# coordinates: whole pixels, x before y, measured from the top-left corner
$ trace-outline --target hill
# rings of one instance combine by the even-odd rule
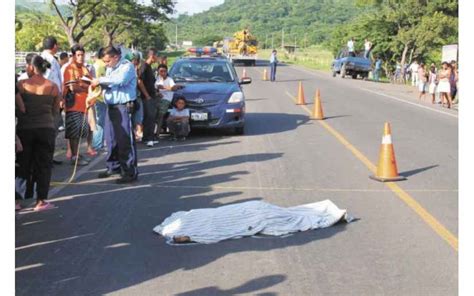
[[[15,4],[16,14],[24,12],[34,12],[41,13],[47,15],[56,15],[55,11],[54,10],[49,4],[44,1],[22,0],[16,0]],[[69,9],[67,5],[58,5],[59,10],[64,14],[62,15],[69,15]]]
[[[185,40],[190,40],[200,45],[204,45],[213,39],[229,36],[245,27],[249,27],[252,33],[258,37],[261,46],[266,41],[267,47],[271,46],[272,34],[274,46],[281,44],[283,30],[285,44],[294,44],[296,39],[297,46],[303,46],[309,44],[317,44],[328,41],[335,26],[349,21],[361,13],[365,12],[369,8],[356,6],[355,1],[349,0],[272,0],[260,1],[238,0],[226,0],[224,3],[207,11],[190,16],[186,15],[181,15],[165,28],[169,40],[175,40],[175,23],[178,23],[178,42]]]

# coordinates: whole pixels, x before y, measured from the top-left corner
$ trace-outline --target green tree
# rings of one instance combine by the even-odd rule
[[[442,1],[436,0],[361,0],[356,2],[360,6],[369,6],[368,12],[356,18],[352,22],[339,26],[329,44],[334,52],[344,46],[348,39],[353,36],[358,40],[359,49],[362,50],[363,38],[369,38],[375,45],[373,52],[389,63],[401,62],[403,64],[409,64],[414,59],[422,59],[431,60],[433,55],[440,55],[435,52],[440,51],[441,45],[458,42],[458,33],[457,1],[451,0]]]
[[[206,35],[201,37],[197,39],[195,39],[194,44],[198,46],[213,46],[213,43],[217,41],[223,40],[223,36],[222,35],[218,35],[215,34],[211,35]]]
[[[116,41],[123,44],[144,50],[148,48],[153,47],[159,50],[165,49],[168,40],[164,32],[162,25],[157,23],[145,23],[145,24],[131,28],[128,30],[117,36]]]
[[[151,5],[143,5],[133,0],[103,0],[98,8],[100,14],[97,26],[102,28],[106,36],[106,45],[112,45],[116,37],[128,32],[127,36],[135,36],[130,39],[137,39],[143,36],[143,39],[156,38],[162,38],[160,31],[160,27],[159,23],[168,21],[167,13],[173,12],[174,3],[170,0],[159,0],[152,1]],[[130,40],[132,43],[136,43],[136,40]],[[150,36],[146,34],[155,33]]]
[[[149,28],[148,22],[163,22],[168,20],[167,14],[173,12],[174,4],[173,0],[152,0],[149,5],[142,4],[142,1],[134,0],[104,0],[100,1],[92,0],[69,0],[68,4],[69,10],[68,14],[62,11],[55,0],[49,0],[59,18],[66,34],[71,45],[79,42],[93,27],[96,31],[99,27],[105,34],[106,44],[111,45],[116,37],[131,28],[137,27]],[[87,42],[92,43],[91,38]]]
[[[366,6],[356,7],[353,0],[334,0],[330,1],[312,0],[277,0],[259,1],[237,0],[227,0],[222,4],[204,12],[192,15],[180,15],[174,23],[178,23],[178,35],[180,40],[190,40],[196,44],[205,41],[203,36],[216,36],[230,37],[236,32],[248,26],[261,45],[271,46],[271,37],[273,33],[274,46],[279,46],[281,42],[281,30],[285,30],[285,43],[294,43],[296,38],[297,45],[301,46],[324,42],[330,39],[334,28],[341,23],[346,23],[362,12],[370,8]],[[165,25],[165,29],[169,38],[173,40],[175,32],[175,25],[170,23]]]
[[[70,47],[79,42],[85,36],[86,32],[94,23],[96,21],[98,16],[96,8],[102,1],[88,0],[68,0],[69,10],[67,14],[60,9],[56,0],[50,0],[50,4],[54,9],[59,18],[68,40]]]
[[[14,23],[22,25],[16,25],[15,40],[15,49],[18,51],[39,51],[41,48],[43,39],[48,35],[54,35],[58,40],[60,47],[64,48],[68,43],[67,38],[61,26],[55,17],[36,12],[21,12],[16,14]]]

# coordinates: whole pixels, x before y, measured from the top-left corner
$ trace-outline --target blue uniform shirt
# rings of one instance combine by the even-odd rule
[[[278,63],[278,61],[276,56],[273,52],[270,57],[270,63]]]
[[[133,64],[127,60],[122,59],[112,68],[107,68],[105,77],[99,78],[99,83],[104,87],[104,99],[105,103],[110,105],[117,104],[124,104],[130,101],[136,100],[137,94],[136,87],[137,89],[137,78],[135,69]]]

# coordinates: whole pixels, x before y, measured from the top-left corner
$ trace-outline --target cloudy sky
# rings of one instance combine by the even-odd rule
[[[175,6],[176,11],[177,9],[177,14],[182,14],[187,12],[189,15],[207,10],[212,7],[223,3],[225,1],[223,0],[177,0],[177,2]]]

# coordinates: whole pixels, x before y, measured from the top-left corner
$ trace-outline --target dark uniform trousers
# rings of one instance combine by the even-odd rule
[[[135,139],[132,126],[132,116],[131,111],[126,104],[117,104],[115,105],[108,105],[105,122],[105,140],[108,148],[107,153],[106,163],[108,170],[115,170],[120,168],[122,176],[138,176],[137,163],[137,153]]]

